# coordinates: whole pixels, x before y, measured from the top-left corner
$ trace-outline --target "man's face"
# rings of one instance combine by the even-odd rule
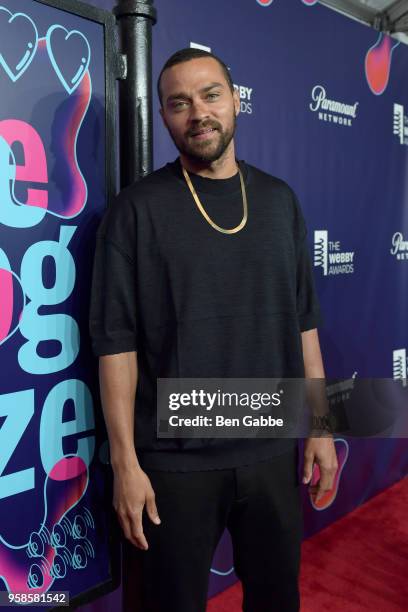
[[[236,116],[239,112],[240,101],[237,92],[232,93],[225,78],[222,68],[214,58],[198,58],[175,65],[163,72],[161,80],[162,102],[164,106],[160,110],[163,120],[177,148],[182,154],[198,161],[213,162],[221,157],[231,142],[235,131]]]

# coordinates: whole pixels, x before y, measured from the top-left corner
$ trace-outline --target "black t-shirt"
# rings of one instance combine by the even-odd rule
[[[235,234],[224,234],[211,227],[199,210],[184,179],[179,158],[122,191],[106,212],[98,229],[91,300],[90,327],[93,349],[96,356],[132,351],[138,352],[138,380],[135,405],[135,446],[141,466],[152,469],[181,471],[229,468],[264,460],[292,449],[297,439],[210,439],[156,438],[156,378],[304,378],[301,332],[319,326],[321,318],[306,237],[306,226],[296,195],[286,183],[241,160],[239,165],[245,181],[248,203],[248,219],[245,227]],[[209,217],[223,229],[237,226],[244,215],[239,173],[229,179],[213,179],[190,174],[192,182]]]

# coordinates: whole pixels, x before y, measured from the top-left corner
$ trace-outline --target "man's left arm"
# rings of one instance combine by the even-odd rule
[[[317,463],[319,467],[320,475],[319,481],[314,485],[310,485],[311,493],[317,503],[326,492],[332,489],[336,472],[338,467],[337,457],[333,437],[331,436],[323,437],[310,437],[305,440],[304,452],[303,483],[306,484],[310,483],[312,475],[313,464]],[[306,379],[320,379],[324,383],[325,376],[317,329],[316,328],[301,332],[304,365]]]

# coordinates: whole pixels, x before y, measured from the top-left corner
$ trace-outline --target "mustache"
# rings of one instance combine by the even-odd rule
[[[221,132],[221,125],[218,123],[202,123],[204,124],[197,125],[193,128],[187,132],[187,136],[192,136],[198,132],[204,129],[211,128],[216,129]]]

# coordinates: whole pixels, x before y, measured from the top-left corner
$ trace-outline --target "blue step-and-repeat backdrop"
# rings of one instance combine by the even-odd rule
[[[285,180],[296,190],[305,215],[318,292],[325,320],[319,332],[326,375],[343,381],[333,389],[331,400],[348,398],[357,377],[401,378],[401,395],[406,398],[408,335],[408,88],[406,78],[408,46],[313,1],[289,0],[206,1],[157,0],[159,20],[154,29],[154,81],[167,58],[177,49],[198,44],[220,56],[230,69],[241,99],[241,110],[237,124],[237,156]],[[337,437],[336,442],[339,466],[334,489],[315,506],[304,487],[305,537],[310,536],[405,475],[408,469],[408,444],[406,439],[372,439]],[[213,559],[210,594],[235,581],[229,535],[226,531]],[[158,114],[158,99],[154,99],[154,148],[156,168],[178,155]]]
[[[69,82],[59,49],[57,23],[71,32],[75,25],[32,10],[39,5],[31,0],[0,0],[0,86],[15,91],[15,107],[7,108],[0,101],[0,277],[1,287],[14,292],[14,309],[3,303],[0,324],[1,377],[0,421],[0,590],[41,578],[30,556],[45,544],[49,549],[39,565],[53,590],[82,591],[109,578],[103,527],[107,517],[95,511],[102,471],[92,438],[94,411],[97,401],[86,360],[87,347],[79,351],[78,337],[86,340],[85,314],[78,287],[86,287],[87,274],[85,232],[93,230],[104,203],[98,150],[92,139],[103,138],[102,121],[97,121],[103,100],[103,57],[98,34],[90,24],[79,30],[90,45],[82,48],[85,63]],[[407,398],[408,300],[408,46],[310,0],[155,0],[159,19],[153,30],[154,86],[163,63],[175,50],[197,44],[218,54],[229,67],[242,101],[236,135],[237,157],[287,181],[297,193],[306,218],[316,285],[325,319],[319,333],[327,377],[342,381],[331,390],[333,401],[348,398],[357,378],[376,377],[398,379],[401,397]],[[315,505],[304,487],[305,537],[309,537],[403,477],[408,471],[408,440],[338,437],[336,441],[339,463],[334,488]],[[69,480],[73,484],[78,500],[53,510],[53,526],[66,515],[65,531],[73,545],[68,542],[64,577],[45,572],[58,550],[58,534],[43,531],[45,497]],[[37,26],[36,54],[11,59],[2,54],[2,33],[12,27],[17,10],[25,13]],[[230,539],[226,530],[213,558],[209,596],[235,582]],[[154,158],[156,169],[179,155],[160,119],[154,87]],[[16,156],[20,181],[51,181],[47,197],[39,187],[10,194],[11,153]],[[47,344],[45,315],[55,318],[54,343],[60,341],[57,329],[71,329],[69,352]],[[87,529],[86,567],[75,567],[72,554],[81,531],[75,522]],[[86,612],[108,610],[120,602],[121,590],[82,609]],[[41,83],[45,70],[54,72],[56,90],[48,94]],[[75,434],[69,447],[53,441],[57,435]],[[110,10],[115,0],[93,0],[93,5]],[[57,158],[61,154],[62,166],[47,169],[46,159]],[[37,83],[28,98],[24,84],[28,78]],[[75,190],[67,189],[67,181],[75,181]],[[71,137],[63,138],[69,121]],[[14,412],[19,405],[19,423]]]

